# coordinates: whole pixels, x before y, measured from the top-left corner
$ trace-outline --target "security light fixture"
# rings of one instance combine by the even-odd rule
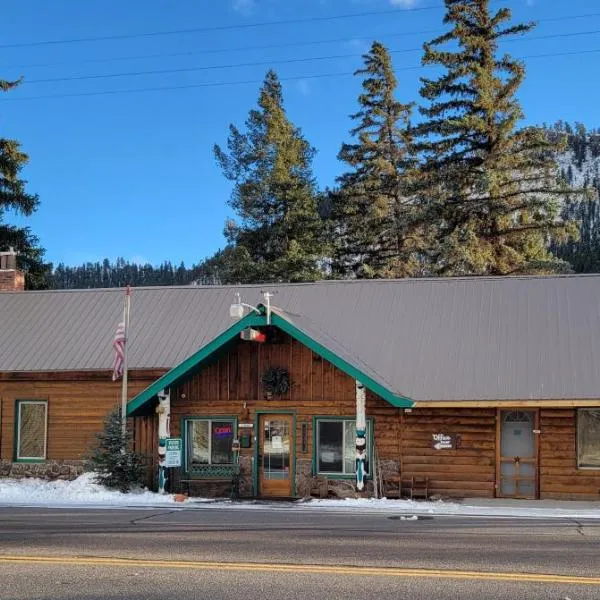
[[[240,294],[236,292],[235,297],[235,301],[231,304],[230,309],[230,318],[237,320],[243,318],[244,314],[246,308],[251,310],[255,312],[260,315],[260,311],[256,308],[246,303],[241,302]]]

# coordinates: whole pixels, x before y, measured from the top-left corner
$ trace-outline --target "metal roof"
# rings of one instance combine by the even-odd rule
[[[229,307],[237,290],[243,301],[257,306],[262,300],[261,289],[277,292],[272,301],[282,316],[332,352],[385,383],[392,390],[416,401],[566,399],[600,399],[600,276],[364,280],[252,286],[134,288],[132,293],[129,368],[172,368],[230,327]],[[122,289],[0,293],[0,371],[48,371],[110,369],[112,360],[111,344],[117,322],[121,319],[124,294]]]

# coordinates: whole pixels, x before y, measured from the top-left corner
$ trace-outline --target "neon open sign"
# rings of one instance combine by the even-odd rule
[[[224,437],[231,436],[232,434],[232,426],[230,425],[223,425],[225,426],[220,426],[214,427],[213,431],[215,436],[218,437]]]

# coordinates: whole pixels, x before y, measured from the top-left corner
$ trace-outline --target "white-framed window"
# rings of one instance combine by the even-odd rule
[[[18,400],[16,404],[16,421],[17,425],[16,436],[16,460],[45,460],[47,449],[47,401],[39,400]]]
[[[578,468],[591,468],[600,469],[600,408],[583,408],[577,410],[577,454]]]
[[[327,418],[316,418],[316,462],[318,474],[345,475],[350,476],[356,474],[356,421],[352,418],[331,419]],[[365,472],[368,476],[370,470],[370,452],[372,425],[371,421],[367,419]]]
[[[235,419],[229,418],[195,418],[186,420],[186,468],[195,465],[226,465],[233,464],[232,442],[235,436]]]

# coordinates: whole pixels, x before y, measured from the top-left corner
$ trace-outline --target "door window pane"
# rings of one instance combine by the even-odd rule
[[[17,452],[17,459],[45,459],[46,453],[46,414],[47,406],[46,402],[34,401],[20,401],[18,404],[18,429]]]
[[[579,409],[578,414],[577,428],[578,442],[578,467],[585,467],[600,468],[600,409]]]
[[[290,473],[290,455],[291,437],[289,424],[289,420],[285,419],[272,419],[264,421],[264,433],[262,455],[262,475],[265,480],[285,480],[289,479]]]

